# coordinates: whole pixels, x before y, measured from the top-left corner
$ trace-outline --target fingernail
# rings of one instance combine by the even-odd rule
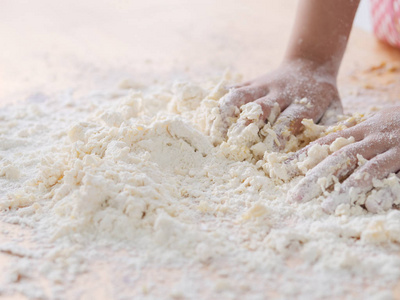
[[[311,177],[305,177],[290,191],[289,191],[288,195],[293,201],[302,202],[307,202],[318,196],[322,193],[321,187],[317,184],[316,183],[317,180],[313,177],[309,176]]]

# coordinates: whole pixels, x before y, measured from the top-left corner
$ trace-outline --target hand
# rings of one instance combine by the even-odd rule
[[[273,129],[282,140],[281,144],[284,146],[284,140],[282,134],[288,130],[294,134],[300,133],[302,129],[301,121],[305,118],[312,119],[316,122],[321,122],[325,124],[332,123],[336,116],[342,112],[342,108],[336,85],[336,81],[335,76],[330,74],[324,70],[324,67],[308,60],[295,59],[295,60],[286,62],[279,68],[275,71],[253,80],[234,87],[230,91],[220,102],[220,113],[225,126],[221,129],[225,135],[229,126],[229,119],[235,116],[239,107],[249,102],[253,101],[261,105],[263,112],[261,117],[262,121],[268,121],[273,125]],[[278,112],[273,108],[278,108]]]
[[[322,206],[325,211],[330,213],[334,212],[337,206],[344,203],[351,204],[353,200],[359,196],[364,195],[373,188],[373,179],[383,179],[391,173],[397,173],[400,169],[400,106],[385,109],[373,115],[363,122],[355,126],[319,139],[300,151],[305,154],[314,144],[329,145],[339,137],[349,138],[353,136],[355,142],[345,146],[327,157],[306,173],[306,175],[289,194],[289,198],[301,202],[309,201],[323,192],[318,182],[319,178],[328,178],[334,175],[342,182],[338,191],[332,194],[323,202]],[[382,199],[377,202],[369,198],[365,204],[367,209],[374,212],[391,207],[396,195],[385,194],[386,199]],[[359,154],[367,161],[359,167]]]

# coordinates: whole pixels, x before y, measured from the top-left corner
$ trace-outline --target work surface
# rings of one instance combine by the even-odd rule
[[[96,91],[108,91],[124,81],[129,85],[140,86],[177,79],[200,80],[219,76],[228,69],[248,79],[258,76],[276,67],[283,55],[295,14],[295,1],[229,1],[185,1],[179,0],[161,1],[47,1],[41,0],[34,3],[29,1],[5,1],[0,12],[0,39],[3,45],[0,54],[0,102],[2,106],[34,97],[50,97],[69,90],[77,97]],[[400,52],[376,41],[373,36],[356,28],[352,33],[339,78],[339,87],[346,112],[365,112],[396,103],[400,98]],[[111,262],[98,261],[91,263],[87,272],[80,274],[64,296],[74,299],[100,298],[107,299],[115,297],[121,289],[127,295],[129,287],[127,279],[117,274]],[[1,223],[0,243],[4,246],[17,239],[22,246],[36,249],[46,245],[35,244],[30,227]],[[180,280],[180,269],[162,270],[148,268],[139,276],[135,286],[145,286],[150,280],[153,286],[170,284]],[[23,253],[4,248],[0,253],[0,269],[7,269],[15,256],[23,257]],[[24,298],[24,292],[3,295],[12,299]],[[108,252],[104,249],[104,256],[118,258],[118,251]],[[0,273],[0,285],[7,285],[6,279]],[[43,282],[43,286],[49,285],[44,279],[30,279]],[[171,294],[174,298],[179,298],[181,294]],[[274,291],[269,295],[279,297]],[[134,290],[140,296],[143,291]]]
[[[26,1],[5,1],[0,12],[0,33],[4,46],[0,54],[0,77],[1,83],[0,98],[3,103],[25,98],[33,92],[47,93],[69,89],[84,91],[100,88],[106,88],[112,84],[126,78],[143,83],[174,78],[198,78],[223,72],[228,68],[243,75],[247,79],[258,76],[276,67],[283,55],[295,14],[295,1],[182,1],[178,0],[164,1],[84,1],[37,1],[34,5]],[[396,75],[385,74],[385,68],[377,68],[382,62],[398,63],[400,55],[399,51],[378,43],[370,34],[354,28],[342,66],[339,81],[345,105],[350,105],[346,99],[364,87],[374,94],[382,93],[376,97],[390,102],[398,96],[395,86]],[[385,88],[389,83],[391,92],[389,97]]]

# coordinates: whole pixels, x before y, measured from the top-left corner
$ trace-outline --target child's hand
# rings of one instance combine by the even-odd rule
[[[275,71],[257,79],[239,86],[230,93],[220,104],[221,118],[226,121],[222,134],[226,134],[228,123],[228,118],[235,115],[235,108],[254,100],[263,107],[263,120],[274,119],[270,117],[272,107],[276,102],[282,112],[275,124],[275,131],[281,136],[287,128],[297,134],[301,129],[301,120],[308,117],[318,122],[322,117],[326,121],[325,115],[327,110],[341,111],[341,105],[336,86],[336,78],[347,43],[354,17],[360,0],[327,0],[323,1],[309,0],[299,0],[297,15],[287,50],[284,59],[284,63]],[[296,103],[303,98],[307,98],[307,103]]]
[[[289,197],[294,200],[303,202],[308,201],[322,193],[317,182],[319,178],[326,177],[332,174],[336,176],[340,180],[344,180],[339,191],[339,196],[328,198],[323,204],[324,211],[333,212],[340,203],[349,203],[349,193],[351,188],[358,193],[365,193],[373,188],[373,178],[381,179],[386,177],[391,173],[400,171],[400,106],[385,109],[373,115],[365,121],[355,126],[342,131],[327,136],[316,141],[300,151],[307,153],[307,148],[311,147],[313,143],[325,144],[329,144],[339,137],[349,138],[354,136],[355,142],[346,146],[329,156],[308,172],[306,175],[290,193]],[[358,166],[357,154],[361,155],[368,161],[356,170]],[[368,210],[377,210],[377,207],[368,207],[368,203],[366,203]]]
[[[234,107],[238,107],[252,101],[261,105],[263,111],[262,120],[271,122],[274,129],[279,135],[287,129],[296,134],[300,132],[302,128],[301,121],[305,118],[313,119],[316,122],[321,121],[328,124],[330,117],[334,117],[342,112],[342,108],[336,85],[335,77],[324,71],[324,69],[315,63],[307,60],[296,59],[296,60],[286,62],[279,68],[275,71],[258,78],[252,81],[242,84],[231,89],[229,95],[223,98],[220,104],[220,110],[223,121],[234,115]],[[281,112],[276,120],[272,109],[277,104]]]

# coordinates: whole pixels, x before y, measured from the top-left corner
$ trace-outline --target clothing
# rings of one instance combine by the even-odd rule
[[[371,8],[372,18],[373,30],[377,38],[395,47],[400,48],[400,0],[371,0]]]

